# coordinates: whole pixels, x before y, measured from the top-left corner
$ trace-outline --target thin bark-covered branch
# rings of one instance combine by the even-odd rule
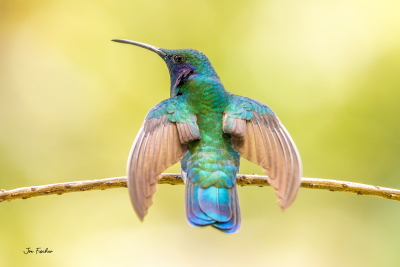
[[[72,182],[27,187],[10,190],[0,189],[0,202],[9,201],[17,199],[25,199],[33,197],[57,194],[58,196],[66,193],[86,191],[126,187],[126,177],[117,177],[98,180],[88,180]],[[340,181],[314,178],[302,178],[301,188],[322,189],[333,191],[339,191],[353,193],[360,195],[367,195],[400,201],[400,190],[344,181]],[[267,176],[251,175],[237,175],[237,184],[241,186],[269,186]],[[183,185],[184,183],[179,174],[164,173],[158,184]]]

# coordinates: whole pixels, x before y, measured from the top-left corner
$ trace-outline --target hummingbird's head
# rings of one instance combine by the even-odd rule
[[[131,44],[145,48],[158,54],[166,63],[169,70],[171,82],[171,89],[170,93],[171,97],[173,97],[179,94],[178,87],[186,82],[188,79],[197,75],[201,75],[219,78],[207,57],[201,52],[193,49],[180,49],[172,50],[160,48],[139,42],[121,39],[113,39],[112,41]]]

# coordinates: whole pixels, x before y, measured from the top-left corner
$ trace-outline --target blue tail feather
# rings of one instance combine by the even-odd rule
[[[241,220],[239,202],[238,204],[237,188],[235,187],[231,189],[231,197],[232,209],[233,213],[231,218],[229,221],[222,223],[218,222],[213,224],[214,227],[226,233],[234,233],[238,231],[240,227]]]
[[[216,221],[221,222],[225,222],[229,221],[232,215],[230,204],[230,196],[229,189],[225,188],[219,188],[212,186],[204,189],[199,187],[198,191],[199,191],[198,197],[199,205],[203,212]]]
[[[189,182],[188,184],[187,182],[187,188],[186,192],[187,196],[186,202],[188,219],[195,224],[202,225],[209,225],[215,222],[215,221],[202,211],[199,205],[198,198],[198,187],[193,184],[194,183]]]
[[[210,225],[226,233],[233,233],[239,230],[240,224],[240,209],[237,194],[236,186],[229,188],[219,188],[212,186],[205,189],[199,187],[189,179],[186,179],[186,215],[188,220],[191,225],[201,227]]]

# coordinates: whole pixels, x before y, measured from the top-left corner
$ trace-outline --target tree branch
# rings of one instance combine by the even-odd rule
[[[38,186],[27,187],[10,190],[0,189],[0,202],[9,201],[17,199],[25,199],[33,197],[56,194],[61,195],[65,193],[96,190],[103,190],[115,188],[127,187],[126,181],[126,177],[116,177],[114,178],[110,178],[98,180],[89,180],[54,184]],[[301,185],[302,188],[318,189],[323,189],[331,191],[339,191],[353,193],[360,195],[367,195],[400,201],[400,190],[343,181],[311,178],[302,178]],[[265,186],[269,186],[267,176],[251,175],[237,175],[237,184],[241,186],[257,186],[261,187]],[[159,184],[182,185],[184,184],[179,174],[164,173],[158,182]]]

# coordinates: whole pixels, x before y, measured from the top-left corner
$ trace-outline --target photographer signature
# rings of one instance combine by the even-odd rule
[[[36,248],[36,252],[29,247],[25,249],[27,250],[22,252],[25,254],[45,254],[54,252],[52,250],[48,248],[44,249],[41,249],[41,247]]]

